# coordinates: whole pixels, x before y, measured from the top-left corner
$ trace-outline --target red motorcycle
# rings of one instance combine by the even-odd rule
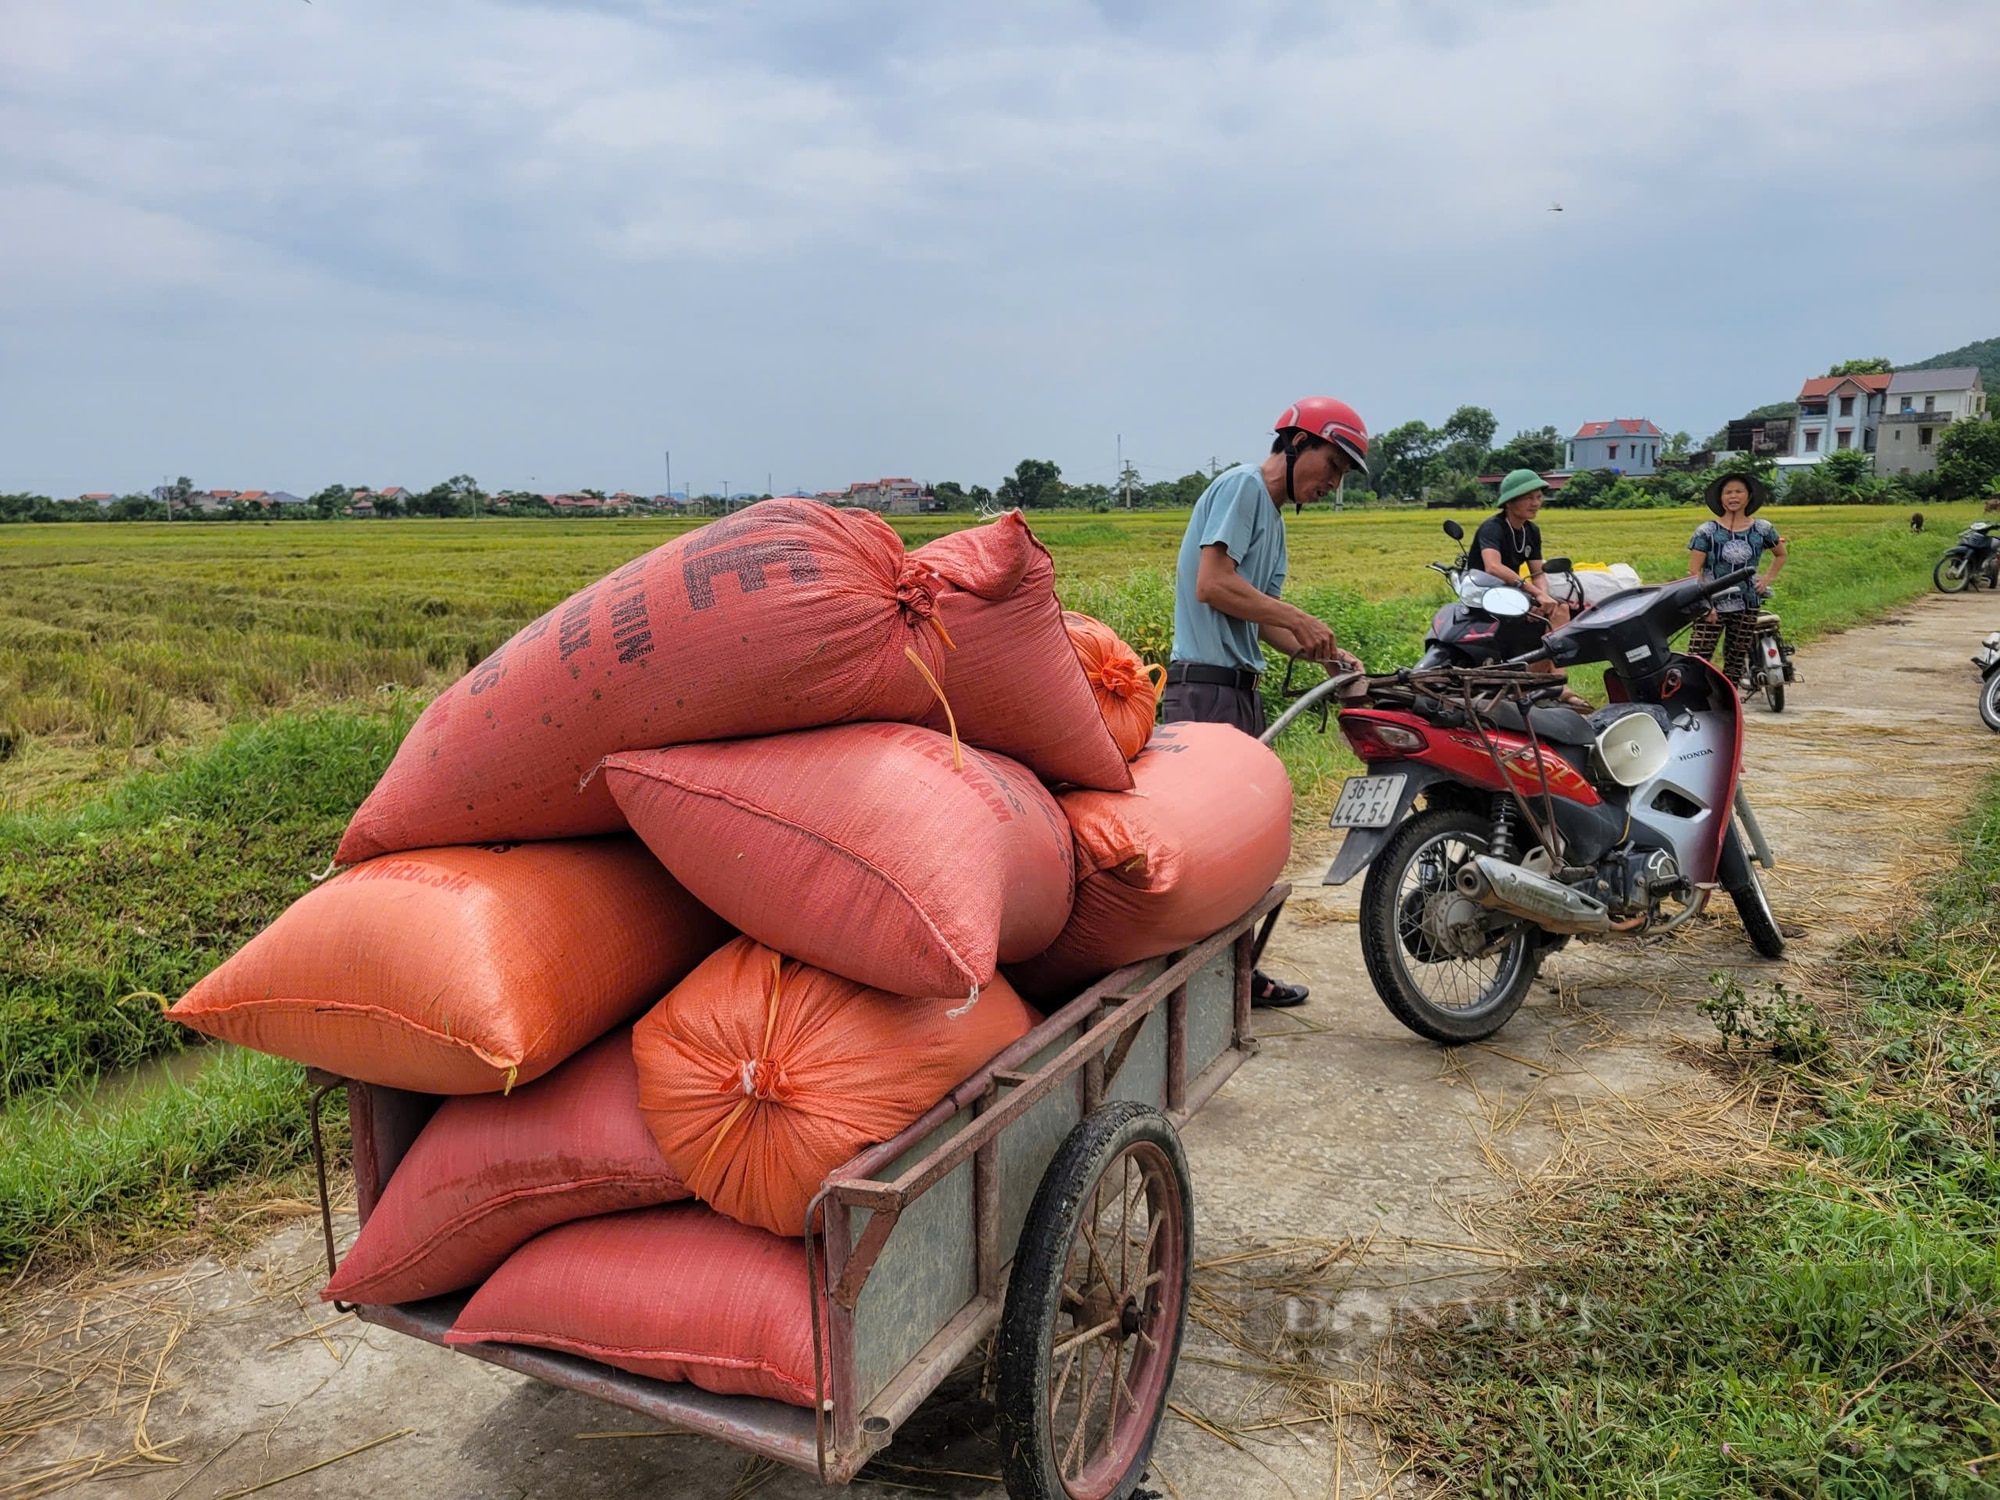
[[[1616,594],[1545,637],[1540,648],[1495,667],[1425,667],[1366,679],[1365,699],[1341,710],[1338,726],[1369,772],[1346,781],[1331,823],[1348,834],[1325,882],[1338,886],[1367,868],[1359,919],[1363,954],[1372,983],[1394,1016],[1420,1035],[1451,1045],[1495,1033],[1522,1003],[1544,957],[1574,936],[1664,933],[1695,917],[1718,887],[1728,892],[1757,951],[1776,959],[1785,944],[1751,857],[1769,869],[1775,862],[1741,787],[1742,709],[1735,687],[1711,663],[1672,651],[1671,638],[1749,571],[1714,580],[1692,579]],[[1526,670],[1543,659],[1561,666],[1606,662],[1610,705],[1586,717],[1556,703],[1563,677]],[[1354,693],[1365,680],[1350,676],[1323,683],[1312,696]]]

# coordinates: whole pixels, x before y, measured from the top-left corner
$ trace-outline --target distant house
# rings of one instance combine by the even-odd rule
[[[1981,418],[1988,412],[1981,369],[1974,367],[1899,371],[1890,377],[1876,454],[1876,471],[1881,474],[1927,473],[1936,469],[1938,448],[1945,430],[1952,422]]]
[[[1798,411],[1789,458],[1815,461],[1828,452],[1855,449],[1871,453],[1876,452],[1879,424],[1892,375],[1884,373],[1815,378],[1805,382],[1798,396]]]
[[[1773,458],[1788,456],[1792,450],[1795,419],[1791,417],[1748,417],[1732,420],[1727,424],[1726,451],[1751,454],[1758,457]]]
[[[1559,490],[1566,486],[1573,476],[1570,472],[1559,470],[1542,471],[1541,476],[1551,492]],[[1478,475],[1476,481],[1482,488],[1496,493],[1505,478],[1504,474],[1495,473]],[[1445,508],[1441,503],[1438,508]]]
[[[116,494],[105,492],[90,492],[77,495],[78,502],[94,504],[100,508],[107,508],[119,498]]]
[[[1629,475],[1649,475],[1655,471],[1664,434],[1647,419],[1614,419],[1606,421],[1584,423],[1568,441],[1565,468],[1572,472],[1589,469],[1607,469]]]
[[[833,503],[895,514],[915,514],[925,508],[925,502],[929,497],[923,485],[907,477],[889,477],[870,482],[854,483],[843,493],[831,496]]]
[[[399,505],[406,505],[411,498],[411,493],[405,487],[391,486],[372,493],[376,500],[383,502],[389,502]]]
[[[376,509],[372,501],[366,498],[357,498],[345,508],[345,514],[360,518],[370,518],[376,516]]]
[[[289,492],[279,491],[267,492],[264,503],[268,506],[283,509],[290,509],[311,504],[308,499]]]

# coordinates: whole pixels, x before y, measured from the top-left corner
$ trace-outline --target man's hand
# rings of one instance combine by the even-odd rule
[[[1295,610],[1296,619],[1285,621],[1285,627],[1297,643],[1296,654],[1311,662],[1327,662],[1342,654],[1336,643],[1332,630],[1324,622],[1302,610]]]

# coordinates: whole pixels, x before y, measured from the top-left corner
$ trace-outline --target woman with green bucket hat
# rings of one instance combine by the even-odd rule
[[[1541,533],[1534,520],[1548,491],[1547,481],[1533,469],[1523,468],[1509,472],[1501,481],[1499,509],[1476,530],[1471,550],[1474,566],[1503,579],[1518,580],[1532,601],[1532,614],[1547,621],[1551,631],[1569,623],[1571,608],[1550,593],[1545,583]],[[1591,705],[1565,688],[1563,700],[1567,706],[1586,711]],[[1555,672],[1553,665],[1543,661],[1534,670]],[[1520,580],[1523,566],[1528,570],[1526,580]]]
[[[1723,642],[1724,670],[1733,682],[1741,684],[1747,676],[1761,600],[1787,559],[1785,542],[1773,524],[1754,515],[1769,494],[1764,482],[1752,473],[1727,472],[1717,475],[1707,487],[1704,499],[1717,519],[1703,522],[1690,541],[1690,577],[1718,578],[1745,567],[1757,567],[1766,551],[1772,556],[1769,569],[1714,600],[1710,612],[1694,625],[1689,644],[1689,653],[1711,660],[1719,639]]]
[[[1474,565],[1489,573],[1510,580],[1519,578],[1524,564],[1528,575],[1523,586],[1533,602],[1535,614],[1548,620],[1551,630],[1569,622],[1569,607],[1551,596],[1545,584],[1541,533],[1534,520],[1547,494],[1547,481],[1532,469],[1522,468],[1509,472],[1500,483],[1500,508],[1476,530],[1472,550]]]

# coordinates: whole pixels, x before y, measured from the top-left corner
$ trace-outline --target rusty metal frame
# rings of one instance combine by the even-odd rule
[[[1165,1010],[1167,1114],[1179,1126],[1204,1105],[1251,1052],[1251,974],[1291,889],[1281,881],[1239,918],[1200,943],[1171,955],[1162,973],[1142,979],[1144,965],[1131,965],[1092,985],[982,1067],[892,1140],[871,1147],[828,1175],[808,1209],[807,1260],[814,1337],[816,1402],[812,1412],[759,1398],[718,1396],[693,1386],[656,1381],[549,1351],[507,1344],[458,1345],[456,1351],[593,1396],[815,1474],[823,1484],[845,1484],[1000,1321],[1011,1248],[1000,1245],[999,1137],[1039,1102],[1071,1079],[1080,1079],[1085,1114],[1097,1108],[1128,1057],[1141,1025],[1155,1010]],[[855,1308],[895,1224],[910,1204],[968,1162],[972,1168],[976,1293],[863,1409],[855,1393]],[[353,1083],[348,1088],[359,1209],[363,1223],[436,1100]],[[1187,1078],[1187,983],[1226,948],[1233,958],[1231,1043],[1195,1078]],[[356,1313],[364,1321],[440,1344],[466,1299],[463,1295],[396,1307],[361,1306]],[[966,1125],[887,1182],[872,1179],[963,1113]],[[1043,1066],[1024,1072],[1021,1065],[1074,1030],[1080,1033]],[[872,1215],[857,1240],[851,1227],[857,1209]],[[340,1081],[321,1075],[311,1080],[320,1094]]]

